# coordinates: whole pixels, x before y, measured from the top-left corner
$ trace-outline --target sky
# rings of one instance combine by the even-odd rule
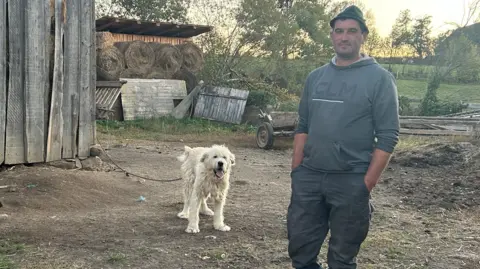
[[[436,34],[444,30],[450,29],[452,27],[444,24],[447,22],[454,22],[460,24],[465,10],[467,9],[469,1],[467,0],[360,0],[363,2],[367,9],[371,9],[374,14],[376,22],[376,26],[379,31],[380,35],[384,36],[388,35],[393,25],[401,10],[410,9],[411,13],[414,18],[418,16],[428,15],[432,15],[432,34]]]

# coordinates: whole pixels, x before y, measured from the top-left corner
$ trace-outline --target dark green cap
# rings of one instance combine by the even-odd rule
[[[355,5],[351,5],[345,9],[334,18],[330,21],[330,25],[333,29],[334,25],[334,24],[337,19],[353,19],[358,21],[362,30],[368,33],[369,31],[366,25],[366,22],[363,16],[363,12],[356,6]]]

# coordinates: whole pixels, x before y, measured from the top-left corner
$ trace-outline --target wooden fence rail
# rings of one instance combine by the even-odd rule
[[[2,1],[0,11],[0,164],[13,164],[45,162],[69,158],[89,156],[90,146],[95,142],[95,57],[94,0],[81,0],[75,1],[53,0],[34,1],[26,0]]]
[[[401,127],[400,133],[404,134],[423,135],[450,135],[473,136],[478,137],[480,130],[480,118],[465,118],[443,117],[425,117],[403,116],[399,118]]]

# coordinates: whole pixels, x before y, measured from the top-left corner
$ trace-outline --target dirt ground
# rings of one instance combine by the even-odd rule
[[[0,268],[160,268],[164,269],[191,268],[291,268],[287,253],[286,214],[290,192],[290,150],[288,141],[269,151],[256,148],[252,137],[246,142],[238,143],[233,139],[227,144],[236,155],[237,163],[233,172],[232,185],[225,209],[225,222],[233,228],[228,233],[213,230],[211,217],[201,217],[199,234],[184,233],[187,221],[176,217],[182,206],[181,181],[169,182],[146,181],[119,171],[88,171],[81,169],[64,169],[46,165],[4,167],[0,175],[0,186],[16,184],[16,187],[0,189],[0,216]],[[457,143],[452,145],[436,144],[410,151],[399,151],[372,194],[375,210],[370,233],[358,257],[359,268],[391,269],[395,268],[480,269],[480,162],[477,145]],[[179,177],[179,164],[174,158],[181,153],[184,145],[209,145],[208,140],[202,141],[161,142],[104,138],[103,145],[118,165],[132,173],[159,179],[171,179]],[[325,264],[325,246],[319,257]],[[145,201],[138,201],[141,195]]]

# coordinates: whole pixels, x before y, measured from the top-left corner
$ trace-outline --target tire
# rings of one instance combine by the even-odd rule
[[[256,142],[258,147],[264,149],[270,149],[273,147],[274,139],[274,132],[273,127],[270,123],[266,122],[265,122],[257,128],[256,138]]]

